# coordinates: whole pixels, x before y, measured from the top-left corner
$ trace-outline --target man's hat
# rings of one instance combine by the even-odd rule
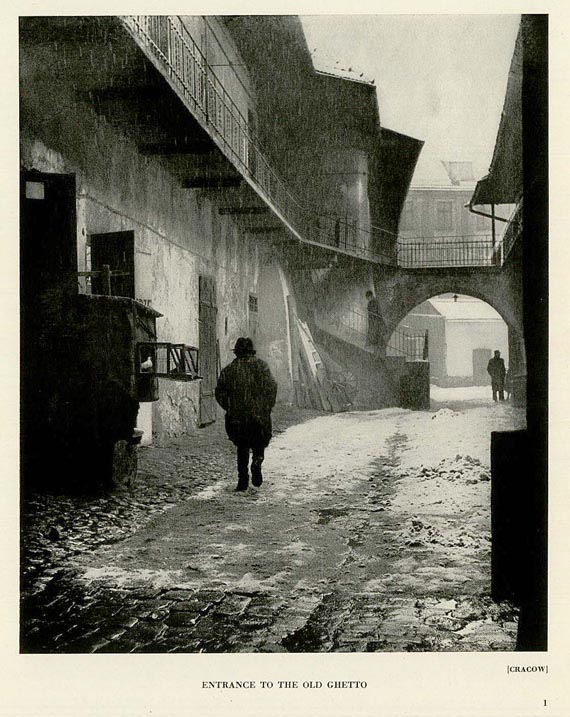
[[[251,339],[246,337],[238,338],[234,347],[233,352],[237,355],[255,355],[256,351],[255,351],[253,343]]]

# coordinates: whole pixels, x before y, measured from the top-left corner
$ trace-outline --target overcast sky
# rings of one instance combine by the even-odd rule
[[[413,183],[425,183],[441,160],[472,160],[477,179],[487,173],[493,150],[505,93],[508,72],[520,19],[518,15],[331,15],[302,17],[305,34],[317,68],[343,69],[356,78],[375,79],[382,125],[426,141]]]

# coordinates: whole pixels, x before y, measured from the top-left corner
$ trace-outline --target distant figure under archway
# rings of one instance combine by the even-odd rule
[[[509,328],[499,313],[488,304],[474,297],[449,293],[432,297],[415,307],[399,324],[399,329],[404,326],[418,334],[427,330],[429,335],[428,354],[430,369],[431,383],[442,388],[465,387],[489,387],[491,383],[491,378],[487,371],[488,362],[492,357],[494,351],[499,350],[508,367],[511,344]],[[488,388],[484,395],[492,396]]]

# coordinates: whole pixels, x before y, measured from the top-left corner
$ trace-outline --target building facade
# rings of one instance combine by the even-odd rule
[[[475,214],[470,209],[470,203],[475,187],[471,162],[441,162],[437,165],[424,167],[424,177],[410,189],[402,210],[399,229],[400,239],[399,262],[401,266],[415,267],[422,266],[478,266],[492,259],[497,266],[501,264],[500,245],[500,232],[491,219],[492,206],[480,207],[481,213]]]

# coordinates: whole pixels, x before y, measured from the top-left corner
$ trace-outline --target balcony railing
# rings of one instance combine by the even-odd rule
[[[480,235],[472,236],[445,236],[434,238],[400,238],[398,242],[397,265],[405,268],[438,268],[461,267],[486,267],[500,264],[500,256],[491,236]]]
[[[189,33],[180,16],[157,16],[137,15],[120,18],[146,54],[169,80],[190,111],[226,156],[299,240],[376,263],[412,268],[481,267],[497,265],[503,261],[515,240],[516,225],[502,244],[493,245],[492,237],[474,237],[403,238],[380,227],[359,225],[357,221],[327,212],[318,206],[309,206],[293,193],[288,185],[270,163],[257,135]]]
[[[143,49],[170,81],[191,112],[207,131],[222,151],[265,201],[272,206],[299,239],[377,263],[395,264],[396,235],[384,229],[364,227],[354,222],[326,212],[318,207],[305,205],[290,189],[287,184],[269,162],[257,135],[214,71],[209,65],[179,16],[156,16],[136,15],[121,18]]]

